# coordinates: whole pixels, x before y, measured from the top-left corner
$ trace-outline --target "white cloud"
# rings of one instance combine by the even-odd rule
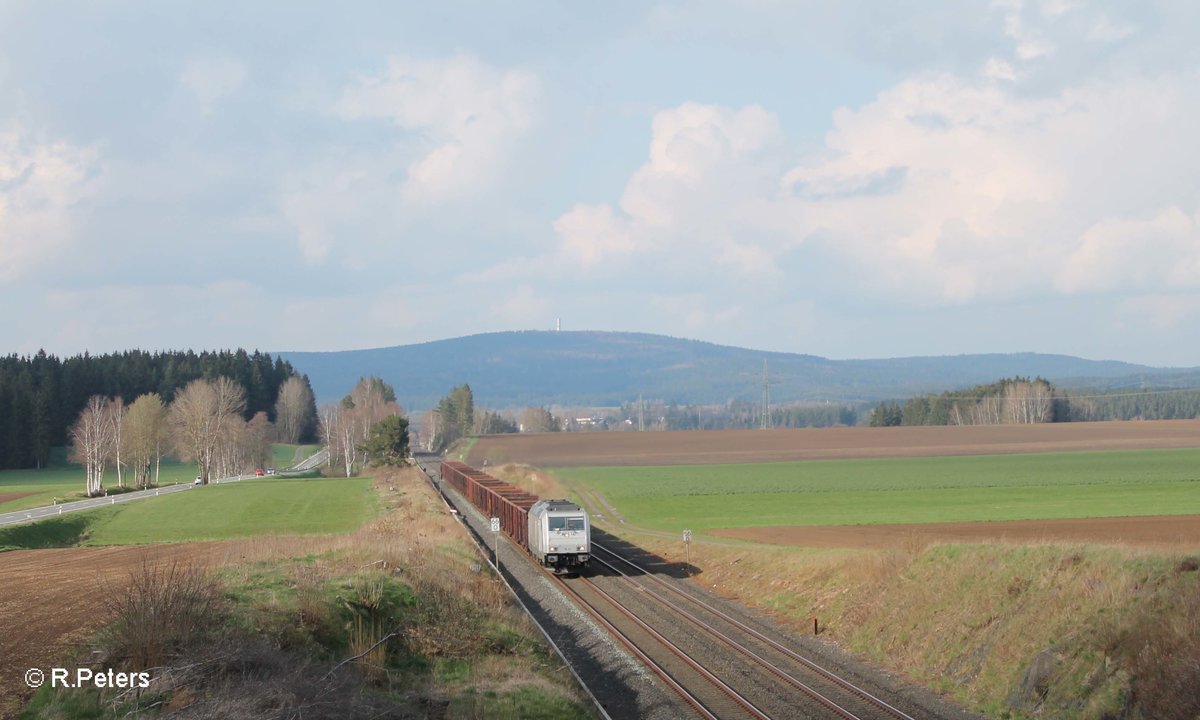
[[[1100,15],[1093,23],[1087,35],[1088,39],[1099,42],[1109,43],[1121,41],[1131,36],[1137,32],[1137,27],[1131,23],[1114,19],[1106,15]]]
[[[826,142],[834,154],[825,161],[798,166],[786,178],[799,192],[804,229],[833,234],[839,249],[899,289],[959,302],[979,297],[1045,291],[1066,264],[1058,288],[1069,293],[1100,284],[1117,289],[1153,281],[1166,282],[1165,267],[1194,257],[1185,240],[1159,246],[1163,254],[1140,279],[1113,275],[1112,247],[1104,227],[1122,207],[1155,212],[1165,198],[1181,192],[1194,203],[1195,180],[1190,177],[1200,151],[1188,128],[1200,98],[1189,79],[1098,84],[1045,99],[1027,99],[992,86],[982,87],[950,77],[903,82],[860,110],[840,113]],[[838,198],[804,199],[805,182],[814,177],[825,183],[852,183],[893,169],[904,168],[904,179],[895,192]]]
[[[631,175],[617,211],[606,205],[577,205],[555,221],[559,261],[595,273],[614,268],[653,267],[664,279],[674,271],[684,283],[706,275],[775,282],[784,255],[814,242],[872,292],[915,304],[968,302],[1102,291],[1141,292],[1151,288],[1200,288],[1200,234],[1196,227],[1200,146],[1189,126],[1200,109],[1200,85],[1193,76],[1096,82],[1046,97],[1028,97],[1008,85],[938,74],[900,82],[860,108],[837,110],[823,150],[785,172],[777,162],[783,144],[774,115],[755,105],[740,110],[690,103],[655,115],[648,162]]]
[[[382,75],[361,78],[344,90],[336,110],[344,119],[387,119],[404,132],[403,142],[415,149],[407,168],[406,198],[411,201],[432,203],[483,189],[495,180],[500,166],[509,156],[513,142],[532,126],[536,117],[539,91],[537,77],[527,71],[497,70],[466,54],[442,60],[420,60],[404,57],[392,58]]]
[[[41,142],[30,137],[16,125],[0,129],[0,282],[15,280],[33,267],[58,255],[73,237],[76,224],[74,213],[78,203],[93,194],[95,187],[91,176],[96,166],[96,151],[62,142]]]
[[[986,77],[998,80],[1015,81],[1017,78],[1015,70],[1012,65],[1008,62],[998,58],[990,58],[985,65],[984,73]]]
[[[591,268],[603,261],[631,254],[636,248],[628,219],[616,217],[608,204],[596,205],[578,204],[554,222],[554,230],[561,239],[563,252],[567,259],[584,268]]]
[[[590,205],[578,204],[555,221],[554,228],[560,242],[560,255],[565,262],[587,269],[615,262],[632,255],[648,253],[680,256],[723,263],[738,272],[759,272],[771,269],[771,256],[746,238],[771,232],[760,222],[771,219],[760,212],[760,204],[777,190],[780,134],[776,117],[757,105],[738,110],[696,103],[689,103],[657,113],[653,119],[648,161],[632,175],[622,195],[619,213],[606,204]]]
[[[180,85],[193,94],[205,114],[211,113],[215,104],[221,99],[234,93],[241,88],[247,78],[247,71],[243,64],[233,59],[221,57],[193,58],[187,62],[180,76]]]
[[[1190,215],[1175,207],[1168,207],[1150,219],[1140,220],[1107,217],[1085,232],[1078,246],[1066,260],[1056,279],[1058,287],[1068,293],[1125,289],[1200,289],[1200,224],[1195,214]]]

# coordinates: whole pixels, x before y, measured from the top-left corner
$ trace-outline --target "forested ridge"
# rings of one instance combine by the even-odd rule
[[[274,422],[275,405],[280,386],[297,372],[289,362],[266,353],[235,350],[150,352],[137,350],[94,356],[87,353],[62,359],[43,351],[31,356],[0,356],[0,469],[44,467],[48,462],[51,446],[67,444],[68,429],[92,395],[123,398],[126,404],[145,393],[157,393],[169,404],[178,390],[194,380],[227,377],[242,385],[246,394],[245,419],[265,411]]]

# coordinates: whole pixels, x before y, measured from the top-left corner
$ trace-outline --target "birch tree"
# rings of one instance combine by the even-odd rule
[[[275,428],[280,442],[289,443],[298,443],[306,427],[311,428],[309,414],[313,404],[313,395],[308,383],[298,376],[291,376],[280,387],[275,406]]]
[[[133,472],[133,484],[141,489],[151,485],[151,467],[154,466],[154,484],[158,483],[158,477],[164,446],[167,411],[158,393],[148,393],[137,398],[129,407],[125,415],[125,431],[122,439],[126,455]]]
[[[113,424],[110,417],[110,405],[107,399],[99,395],[93,395],[87,402],[69,433],[72,441],[70,459],[85,466],[85,492],[88,497],[103,495],[103,478],[106,461],[113,452]]]
[[[222,442],[228,440],[228,426],[242,422],[241,415],[245,407],[245,393],[243,388],[231,379],[222,376],[212,380],[197,380],[190,383],[177,395],[169,410],[169,421],[176,447],[182,459],[196,462],[201,483],[207,484],[212,478],[217,452]]]
[[[117,476],[118,487],[125,488],[124,480],[122,454],[125,419],[127,409],[124,404],[123,398],[118,396],[109,401],[107,409],[107,418],[111,426],[112,450]]]

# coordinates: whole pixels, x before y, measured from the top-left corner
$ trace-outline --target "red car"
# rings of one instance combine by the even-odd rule
[[[256,477],[260,477],[265,475],[265,471],[261,469],[259,469],[255,471],[255,475]]]

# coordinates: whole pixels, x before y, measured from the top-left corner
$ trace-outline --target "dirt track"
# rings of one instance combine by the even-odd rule
[[[0,679],[0,718],[15,717],[34,692],[24,683],[24,672],[30,668],[40,668],[49,675],[49,667],[66,661],[73,648],[98,629],[107,615],[110,588],[118,587],[142,564],[175,560],[205,565],[221,561],[231,553],[228,543],[200,543],[181,545],[25,550],[0,553]]]
[[[468,456],[468,464],[519,462],[541,467],[616,466],[774,462],[815,459],[996,454],[1104,450],[1200,447],[1200,420],[1177,420],[993,426],[789,429],[670,432],[609,432],[502,435],[479,438]]]
[[[799,526],[741,528],[713,531],[712,534],[769,544],[832,548],[896,549],[917,544],[945,542],[1008,542],[1022,544],[1045,542],[1090,544],[1120,544],[1176,550],[1200,547],[1200,516],[1152,516],[1146,517],[1092,518],[924,524],[914,525]]]

